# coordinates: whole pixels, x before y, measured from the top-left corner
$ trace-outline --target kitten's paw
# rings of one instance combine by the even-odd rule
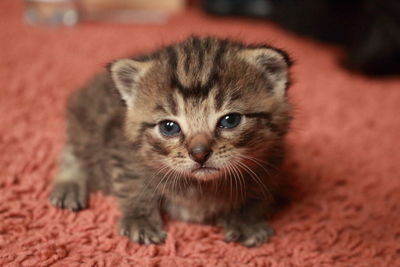
[[[134,242],[141,244],[147,244],[145,245],[154,244],[159,244],[164,243],[167,236],[166,232],[162,230],[162,226],[153,223],[147,218],[132,218],[126,217],[121,219],[120,224],[119,231],[120,229],[120,234],[128,237]]]
[[[270,237],[274,235],[274,231],[269,225],[264,222],[252,223],[237,222],[233,224],[227,225],[224,228],[225,234],[223,239],[227,242],[239,242],[247,247],[254,247],[259,246],[268,241]]]
[[[87,208],[87,192],[86,187],[82,185],[75,182],[64,182],[60,183],[56,183],[53,188],[49,198],[51,203],[55,206],[59,208],[63,208],[68,209],[72,211],[78,211]]]

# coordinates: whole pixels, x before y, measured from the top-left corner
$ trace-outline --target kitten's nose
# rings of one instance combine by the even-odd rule
[[[210,145],[210,141],[209,137],[205,134],[196,134],[190,141],[187,148],[188,148],[189,155],[191,159],[199,163],[199,164],[203,164],[207,161],[210,156],[212,152]]]
[[[208,146],[203,145],[199,145],[194,147],[190,150],[189,154],[192,159],[202,165],[203,164],[205,163],[211,154],[212,151],[211,150]]]

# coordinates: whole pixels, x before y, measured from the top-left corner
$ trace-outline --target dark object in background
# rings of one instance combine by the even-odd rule
[[[400,0],[394,0],[206,0],[203,7],[210,13],[222,15],[239,15],[268,18],[278,23],[285,28],[299,34],[313,37],[323,41],[338,43],[344,45],[348,55],[342,62],[347,68],[363,72],[370,75],[400,74]]]
[[[273,8],[271,1],[263,0],[206,0],[203,5],[206,10],[207,11],[213,14],[220,15],[250,16],[253,17],[264,17],[270,16]]]

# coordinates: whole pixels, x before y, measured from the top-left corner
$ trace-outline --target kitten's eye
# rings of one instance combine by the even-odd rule
[[[166,120],[159,123],[159,127],[161,134],[165,135],[163,136],[168,136],[170,137],[179,135],[180,131],[181,131],[180,127],[176,122]]]
[[[237,113],[231,113],[233,114],[228,114],[223,116],[219,121],[217,125],[217,126],[221,128],[225,128],[229,129],[234,128],[239,125],[239,124],[241,121],[242,115],[241,115]]]

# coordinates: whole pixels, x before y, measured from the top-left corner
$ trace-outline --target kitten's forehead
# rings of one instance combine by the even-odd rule
[[[180,123],[184,131],[195,131],[214,130],[217,120],[223,115],[234,112],[241,113],[266,111],[270,105],[266,102],[272,99],[269,95],[269,81],[262,72],[244,61],[238,54],[243,48],[224,40],[209,38],[200,39],[192,38],[181,43],[167,48],[157,55],[159,59],[153,68],[143,80],[141,93],[144,97],[141,104],[144,109],[148,109],[150,115],[152,110],[162,110],[161,115],[157,116],[156,120],[165,119],[174,119]],[[150,110],[148,101],[154,102],[155,106]]]
[[[207,39],[199,40],[201,39],[192,39],[175,48],[175,54],[170,52],[168,56],[170,62],[175,60],[170,57],[176,57],[176,72],[176,77],[181,86],[187,89],[195,87],[205,87],[209,81],[216,77],[212,77],[216,72],[221,60],[223,54],[226,48],[224,44],[219,44]]]
[[[221,75],[221,68],[223,64],[224,57],[228,50],[227,42],[217,40],[210,38],[201,39],[193,38],[176,46],[170,48],[166,50],[167,62],[167,67],[170,71],[170,87],[172,91],[165,99],[169,106],[176,104],[175,108],[170,108],[171,111],[176,111],[174,115],[181,125],[183,131],[188,134],[201,131],[212,131],[214,127],[219,113],[216,109],[216,98],[220,89],[218,85]]]
[[[181,94],[176,92],[173,97],[176,99],[177,107],[175,118],[180,124],[185,134],[192,134],[198,132],[211,132],[215,129],[215,124],[219,117],[221,112],[215,109],[215,95],[217,91],[216,89],[212,89],[209,94],[205,97],[199,98],[191,97],[193,98],[186,98]]]
[[[200,39],[196,38],[192,38],[175,46],[168,47],[166,50],[166,67],[169,71],[170,75],[169,79],[170,87],[174,90],[178,90],[181,95],[185,98],[205,98],[209,93],[220,77],[221,71],[225,61],[225,57],[228,51],[233,48],[228,46],[228,43],[224,41],[220,41],[210,38]]]

